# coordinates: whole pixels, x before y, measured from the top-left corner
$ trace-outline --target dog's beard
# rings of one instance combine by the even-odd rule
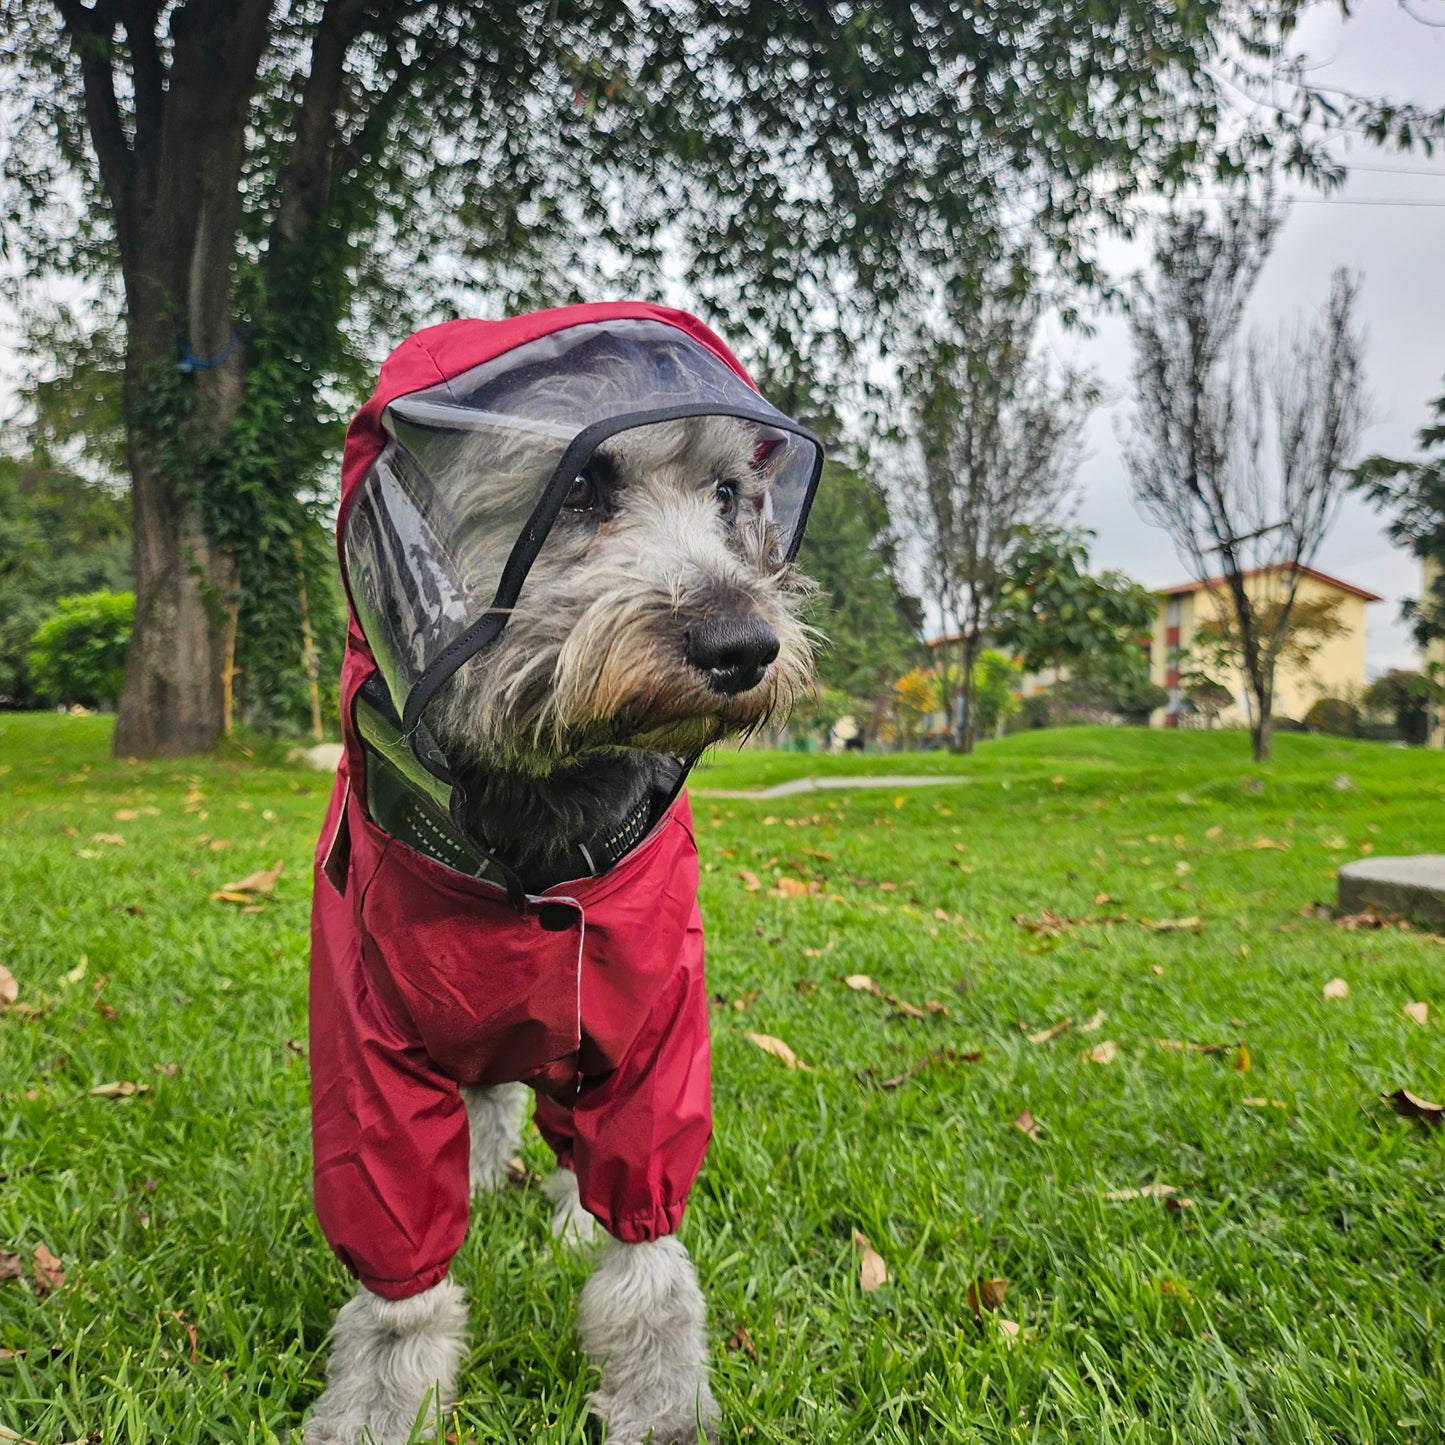
[[[724,738],[744,736],[785,715],[810,685],[815,636],[799,614],[811,584],[776,558],[777,539],[757,508],[750,522],[726,524],[708,478],[750,475],[756,432],[727,418],[701,418],[640,428],[607,444],[600,456],[616,489],[616,506],[587,513],[563,511],[536,560],[501,636],[446,683],[429,710],[428,723],[454,764],[482,764],[545,776],[599,750],[624,748],[691,756]],[[777,653],[752,686],[733,690],[687,658],[689,632],[721,614],[762,623],[777,639]]]

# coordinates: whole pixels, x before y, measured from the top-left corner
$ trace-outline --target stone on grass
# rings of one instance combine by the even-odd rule
[[[1369,908],[1380,914],[1403,915],[1437,930],[1445,931],[1445,854],[1360,859],[1340,868],[1338,876],[1338,902],[1342,913],[1357,914]]]

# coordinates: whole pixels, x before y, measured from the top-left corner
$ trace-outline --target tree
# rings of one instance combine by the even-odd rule
[[[1431,404],[1435,421],[1420,430],[1417,442],[1424,453],[1439,448],[1439,455],[1416,461],[1399,461],[1373,455],[1357,468],[1351,481],[1378,510],[1395,513],[1386,533],[1395,544],[1408,548],[1420,561],[1435,564],[1433,579],[1420,599],[1406,601],[1402,615],[1411,623],[1416,642],[1423,650],[1433,641],[1445,639],[1445,392]]]
[[[0,456],[0,706],[29,707],[37,701],[28,662],[31,637],[61,597],[101,590],[127,590],[130,581],[128,516],[124,498],[103,486],[90,483],[43,455],[22,458]]]
[[[225,663],[239,627],[275,627],[296,585],[294,543],[324,503],[320,478],[339,434],[338,413],[379,339],[453,307],[561,300],[626,275],[630,288],[660,292],[663,254],[680,261],[704,307],[754,331],[768,369],[816,375],[831,345],[884,335],[875,312],[929,291],[940,277],[973,274],[1009,228],[1034,234],[1075,278],[1092,281],[1091,242],[1100,225],[1123,224],[1140,190],[1244,173],[1268,152],[1319,178],[1335,175],[1316,125],[1337,120],[1399,145],[1442,133],[1442,117],[1410,107],[1327,95],[1274,59],[1309,0],[1238,9],[1203,0],[1163,8],[1147,0],[1081,10],[1072,0],[991,10],[963,21],[951,0],[892,5],[595,6],[568,0],[503,5],[472,0],[53,0],[0,0],[0,68],[11,88],[0,146],[9,242],[33,273],[60,270],[113,289],[125,329],[124,446],[133,495],[137,621],[114,744],[119,753],[180,753],[208,746],[222,726]],[[1223,122],[1238,89],[1270,103],[1268,126]],[[269,646],[300,647],[291,623]]]
[[[1388,714],[1399,738],[1411,746],[1424,746],[1430,737],[1432,705],[1441,701],[1442,688],[1439,683],[1417,671],[1392,669],[1371,682],[1364,692],[1363,701],[1372,712]]]
[[[811,619],[825,637],[816,672],[820,684],[862,701],[888,695],[890,682],[909,669],[920,649],[921,616],[917,602],[900,586],[896,574],[896,548],[885,499],[879,486],[856,466],[829,460],[813,505],[798,564],[819,586]]]
[[[1034,351],[1040,304],[1015,273],[1013,289],[1003,283],[959,316],[946,337],[928,339],[909,377],[914,437],[921,464],[904,483],[904,506],[922,543],[923,573],[930,598],[946,628],[957,634],[958,660],[953,726],[954,744],[962,752],[971,752],[977,735],[974,701],[975,666],[1008,579],[1008,562],[1021,528],[1059,514],[1074,482],[1080,434],[1096,393],[1081,376],[1067,374],[1056,381]]]
[[[1258,579],[1248,579],[1257,629],[1263,636],[1280,636],[1275,652],[1275,669],[1283,667],[1301,674],[1308,674],[1313,660],[1324,645],[1346,631],[1339,596],[1296,597],[1285,621],[1280,621],[1285,602],[1280,597],[1254,596]],[[1180,652],[1180,679],[1185,685],[1217,682],[1218,676],[1244,672],[1242,636],[1234,606],[1226,599],[1216,599],[1214,616],[1200,625],[1187,649]]]
[[[1222,574],[1232,612],[1249,705],[1254,758],[1262,761],[1269,753],[1275,673],[1287,637],[1303,569],[1312,561],[1338,510],[1364,410],[1360,341],[1352,324],[1357,285],[1338,271],[1320,324],[1269,347],[1256,338],[1242,348],[1237,340],[1245,306],[1279,223],[1268,199],[1262,205],[1240,199],[1213,226],[1199,212],[1175,216],[1162,225],[1154,247],[1153,277],[1140,285],[1130,304],[1129,323],[1135,347],[1133,435],[1126,452],[1136,506],[1167,533],[1198,581]]]
[[[996,614],[995,627],[1000,643],[1012,651],[1025,671],[1037,673],[1052,669],[1057,684],[1067,672],[1069,687],[1086,689],[1090,700],[1104,699],[1111,711],[1135,714],[1144,706],[1142,690],[1149,686],[1148,666],[1141,642],[1151,633],[1156,601],[1147,590],[1116,570],[1093,575],[1088,571],[1090,532],[1043,525],[1021,530],[1008,557],[1007,582]]]

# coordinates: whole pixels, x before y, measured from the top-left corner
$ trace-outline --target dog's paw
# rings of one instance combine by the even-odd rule
[[[596,1223],[594,1217],[581,1205],[576,1177],[572,1169],[558,1168],[542,1181],[542,1190],[555,1205],[550,1229],[553,1237],[576,1248],[592,1244],[596,1236]]]
[[[650,1412],[636,1400],[622,1402],[598,1392],[591,1400],[593,1410],[606,1422],[606,1445],[697,1445],[701,1439],[715,1445],[719,1438],[720,1411],[704,1380],[697,1399],[687,1405],[672,1404],[660,1413]]]

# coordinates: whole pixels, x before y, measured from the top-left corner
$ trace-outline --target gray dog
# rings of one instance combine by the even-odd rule
[[[814,636],[799,615],[807,585],[792,566],[770,509],[767,435],[755,420],[727,414],[679,416],[618,431],[595,448],[567,491],[499,636],[452,674],[428,703],[427,725],[456,785],[453,821],[528,900],[522,920],[541,929],[568,927],[580,854],[592,862],[593,839],[611,838],[626,870],[672,818],[685,771],[709,743],[748,733],[788,710],[810,683]],[[716,1440],[718,1410],[708,1384],[705,1305],[689,1255],[667,1223],[641,1236],[603,1214],[605,1238],[579,1305],[579,1339],[602,1379],[590,1401],[615,1445]],[[399,1445],[416,1426],[452,1405],[466,1325],[465,1293],[443,1272],[432,1284],[411,1265],[357,1264],[322,1185],[330,1161],[360,1147],[317,1127],[318,1209],[334,1245],[363,1281],[335,1322],[325,1391],[305,1428],[306,1445]],[[470,1188],[479,1193],[500,1189],[521,1137],[527,1085],[538,1093],[537,1123],[563,1165],[544,1185],[554,1205],[553,1233],[583,1248],[592,1244],[606,1159],[634,1146],[610,1140],[607,1107],[586,1111],[630,1065],[562,1091],[519,1071],[470,1063],[445,1069],[464,1105]],[[486,477],[495,511],[507,512],[512,444],[480,431],[456,452],[450,467]],[[455,539],[461,574],[496,575],[510,541],[482,514]],[[353,1089],[353,1067],[313,1045],[314,1092],[324,1112],[334,1074]],[[424,1015],[435,984],[408,1006],[421,1042],[407,1057],[447,1060],[445,1041],[432,1045]],[[701,1065],[706,1093],[705,997],[699,966],[688,1008],[703,1015]],[[388,940],[373,880],[367,925]],[[350,879],[355,886],[361,821],[352,813]],[[375,880],[405,854],[383,841]],[[692,896],[681,901],[695,921],[695,855]],[[319,996],[313,982],[313,1041]]]

